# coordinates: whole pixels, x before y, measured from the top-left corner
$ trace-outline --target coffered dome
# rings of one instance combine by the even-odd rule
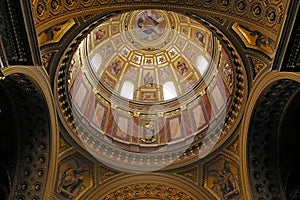
[[[157,10],[141,10],[123,14],[112,18],[103,23],[90,33],[88,37],[82,42],[78,51],[78,55],[82,63],[82,68],[91,86],[96,90],[100,83],[108,92],[139,103],[149,103],[166,101],[174,98],[178,98],[190,90],[198,83],[202,81],[210,65],[213,66],[220,55],[218,43],[214,40],[210,31],[199,23],[185,16],[169,12]]]
[[[120,156],[119,160],[130,157],[135,160],[140,160],[143,166],[148,158],[149,170],[165,167],[181,156],[186,149],[191,147],[200,149],[203,144],[206,148],[199,157],[203,157],[223,142],[221,138],[228,133],[223,128],[225,123],[228,130],[232,124],[225,122],[234,100],[233,93],[236,89],[235,70],[233,62],[219,39],[202,23],[184,15],[168,11],[158,10],[137,10],[118,15],[104,21],[89,32],[79,45],[70,62],[67,79],[69,98],[72,111],[73,137],[82,142],[83,146],[102,161],[110,163],[112,159],[108,157],[108,152]],[[166,161],[167,156],[170,160]]]

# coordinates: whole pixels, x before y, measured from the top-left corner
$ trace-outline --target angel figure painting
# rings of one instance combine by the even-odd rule
[[[154,82],[154,77],[149,73],[151,72],[147,72],[147,73],[143,78],[144,86],[148,88],[151,88],[153,86]]]
[[[65,197],[65,199],[73,199],[78,196],[85,187],[84,184],[84,180],[88,170],[81,168],[77,162],[78,161],[70,161],[70,162],[66,168],[61,171],[60,179],[58,187],[58,191],[61,196]]]
[[[109,66],[111,74],[114,76],[116,76],[120,74],[122,68],[121,66],[121,62],[122,61],[118,60],[114,62]]]
[[[228,161],[225,161],[222,167],[215,170],[211,170],[210,169],[209,174],[214,177],[213,185],[211,189],[221,196],[223,200],[224,199],[230,199],[240,193],[239,188],[237,175],[232,172],[229,164]]]
[[[188,68],[185,62],[181,61],[178,61],[176,68],[176,69],[180,75],[183,75],[187,72]]]
[[[140,13],[135,21],[135,26],[134,24],[136,34],[137,34],[142,40],[151,41],[158,39],[163,33],[165,29],[166,25],[164,17],[158,12],[154,10],[147,10]]]
[[[199,42],[202,44],[205,44],[205,39],[204,32],[203,31],[199,31],[195,33],[196,37],[196,38],[198,41]]]
[[[97,42],[101,41],[105,34],[105,31],[101,29],[99,29],[95,31],[94,34],[94,38],[95,42]]]

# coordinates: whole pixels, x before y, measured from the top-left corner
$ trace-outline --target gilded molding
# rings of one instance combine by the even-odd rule
[[[206,194],[202,192],[193,184],[188,182],[182,183],[182,179],[168,174],[156,173],[146,174],[125,174],[112,179],[109,182],[102,185],[86,195],[84,198],[93,200],[99,199],[103,200],[112,199],[121,199],[152,198],[164,200],[167,199],[173,199],[175,198],[184,200],[193,199],[193,200],[204,199],[210,200],[212,196]]]
[[[63,2],[55,0],[50,1],[40,0],[32,1],[32,8],[34,15],[36,27],[42,27],[53,19],[61,20],[91,13],[97,13],[109,10],[113,11],[116,10],[125,10],[149,8],[161,8],[180,11],[181,10],[197,11],[206,12],[214,15],[214,13],[223,15],[224,14],[233,18],[240,19],[254,23],[262,27],[267,27],[274,32],[280,31],[284,15],[287,11],[286,9],[289,3],[290,2],[278,1],[273,1],[267,0],[263,2],[259,1],[241,0],[233,2],[227,1],[221,1],[219,4],[214,1],[202,1],[198,0],[181,2],[172,0],[162,3],[154,0],[149,2],[147,1],[135,1],[133,2],[128,0],[120,1],[114,1],[110,0],[102,1],[91,0],[79,1],[71,1]]]
[[[253,79],[255,79],[258,74],[259,73],[261,73],[259,72],[263,70],[263,69],[268,67],[268,64],[267,64],[261,60],[256,57],[252,56],[247,56],[251,64],[251,70],[253,75]]]
[[[244,44],[247,48],[251,48],[259,51],[267,55],[269,58],[273,59],[275,55],[276,51],[276,39],[277,39],[275,35],[264,32],[266,31],[255,29],[257,28],[250,27],[236,23],[231,27],[240,38],[243,42]]]

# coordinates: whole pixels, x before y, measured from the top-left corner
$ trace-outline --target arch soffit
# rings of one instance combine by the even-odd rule
[[[241,149],[241,158],[240,163],[241,169],[242,175],[241,173],[243,183],[242,183],[245,187],[245,192],[246,196],[251,197],[250,180],[250,175],[248,172],[248,166],[247,149],[249,130],[251,123],[252,116],[256,108],[256,104],[262,96],[267,88],[274,83],[280,80],[286,79],[294,81],[300,83],[300,73],[282,72],[272,72],[268,69],[264,69],[257,78],[254,83],[252,88],[250,89],[250,93],[246,105],[243,118],[241,122],[241,139],[240,143]]]
[[[27,77],[39,87],[38,90],[40,90],[44,98],[46,104],[48,108],[49,115],[50,133],[51,133],[49,142],[50,148],[50,153],[49,151],[50,156],[48,174],[45,192],[44,197],[46,199],[51,199],[53,195],[52,191],[54,190],[54,183],[56,179],[53,175],[56,174],[57,167],[57,163],[58,141],[58,123],[54,99],[52,93],[51,87],[49,83],[49,79],[45,71],[41,67],[33,66],[9,66],[11,67],[5,68],[1,71],[5,77],[10,75],[17,74],[21,74]]]

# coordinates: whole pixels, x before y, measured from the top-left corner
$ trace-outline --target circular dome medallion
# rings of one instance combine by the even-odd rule
[[[240,114],[241,105],[244,101],[245,85],[244,78],[245,72],[240,64],[239,56],[232,47],[228,48],[223,46],[221,41],[207,28],[210,24],[203,24],[188,17],[177,13],[160,10],[137,10],[112,17],[95,28],[81,41],[76,52],[72,57],[66,73],[64,68],[66,59],[62,60],[61,66],[57,72],[57,97],[60,102],[61,110],[72,137],[100,161],[118,169],[133,172],[158,170],[167,167],[179,166],[183,163],[198,160],[204,157],[223,143],[229,136]],[[63,73],[67,75],[67,89],[61,84],[64,80]],[[229,41],[223,36],[224,43],[231,45]],[[229,56],[234,55],[234,59]]]
[[[124,17],[122,30],[123,30],[127,40],[129,44],[134,46],[133,48],[141,49],[150,51],[162,48],[167,44],[169,44],[170,39],[173,39],[173,35],[174,33],[172,27],[174,27],[174,15],[167,15],[166,12],[158,10],[140,10],[138,11],[131,12],[121,15]]]
[[[166,27],[167,27],[169,22],[165,20],[167,19],[163,14],[162,12],[155,10],[145,10],[143,11],[137,12],[137,16],[132,17],[131,26],[133,28],[135,36],[142,42],[154,42],[160,38],[162,37],[162,36],[165,32]]]

